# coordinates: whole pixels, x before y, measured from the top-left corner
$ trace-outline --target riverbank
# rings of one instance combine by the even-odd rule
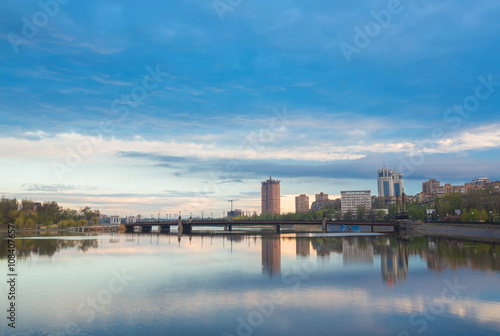
[[[480,224],[443,223],[412,223],[406,228],[409,235],[417,235],[434,236],[452,238],[485,241],[496,242],[500,242],[500,225]]]

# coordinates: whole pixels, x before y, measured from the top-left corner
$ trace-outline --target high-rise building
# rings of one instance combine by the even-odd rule
[[[377,180],[378,184],[378,197],[389,196],[401,196],[403,193],[403,178],[402,173],[388,169],[384,165],[382,169],[378,171],[378,176]]]
[[[261,193],[261,210],[262,214],[280,214],[280,180],[275,180],[271,179],[262,182]]]
[[[309,211],[309,196],[305,195],[306,194],[302,194],[300,195],[295,197],[295,201],[296,213],[305,213]]]
[[[358,207],[363,207],[368,210],[372,209],[371,208],[371,190],[365,190],[363,191],[341,191],[341,209],[342,213],[350,212],[356,214]]]

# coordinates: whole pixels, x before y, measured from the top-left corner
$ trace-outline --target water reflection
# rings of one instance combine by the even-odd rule
[[[373,265],[376,257],[380,258],[382,281],[391,286],[408,278],[408,258],[415,255],[425,261],[428,269],[437,273],[441,273],[448,269],[455,270],[462,268],[485,271],[500,271],[500,244],[440,238],[419,237],[406,240],[388,236],[308,237],[300,237],[285,235],[273,235],[251,236],[243,234],[217,235],[212,234],[181,236],[166,234],[139,234],[129,235],[111,234],[104,237],[100,236],[66,237],[62,235],[46,239],[42,236],[29,238],[16,239],[18,259],[28,258],[33,255],[51,256],[65,249],[74,249],[83,252],[99,248],[99,244],[112,245],[120,246],[133,242],[138,245],[146,243],[160,245],[160,239],[169,243],[176,241],[179,248],[193,248],[197,245],[204,246],[204,240],[209,242],[208,246],[212,246],[214,239],[222,242],[222,247],[232,250],[234,246],[246,244],[248,248],[256,248],[259,239],[261,241],[260,248],[262,273],[271,277],[280,275],[281,271],[283,247],[287,254],[293,253],[296,258],[315,258],[323,259],[340,254],[344,266],[359,264]],[[7,258],[7,240],[0,239],[0,259]],[[188,245],[181,243],[188,240]]]
[[[487,335],[500,330],[500,299],[498,295],[499,245],[447,239],[422,237],[405,240],[390,236],[297,236],[293,234],[225,234],[181,235],[171,234],[107,234],[99,236],[34,238],[18,239],[17,244],[21,256],[19,270],[25,280],[19,302],[23,315],[20,334],[37,334],[56,335],[65,331],[65,322],[74,321],[82,330],[82,334],[103,335],[117,334],[180,335],[238,335],[239,316],[247,321],[257,308],[278,290],[285,299],[275,305],[274,314],[263,316],[264,322],[254,329],[254,335],[326,334],[333,330],[339,334],[397,335],[407,330],[409,334],[419,334],[418,327],[407,322],[412,313],[417,321],[430,316],[434,319],[425,335],[452,333]],[[453,283],[456,279],[468,289],[452,302],[443,302],[441,296],[445,279]],[[131,278],[124,290],[109,298],[103,295],[115,271]],[[77,308],[87,303],[89,298],[109,302],[92,320]],[[429,315],[429,305],[442,302],[441,316]],[[6,257],[6,240],[0,240],[0,258]],[[449,331],[450,325],[461,326]]]
[[[261,251],[262,259],[262,265],[263,273],[272,276],[279,275],[281,271],[281,239],[279,235],[274,236],[266,236],[262,237],[262,247]]]
[[[355,263],[362,263],[373,264],[374,258],[373,248],[373,244],[371,241],[364,239],[357,239],[354,237],[346,237],[342,239],[342,249],[343,261],[344,265]],[[363,236],[359,238],[364,238]]]
[[[17,259],[26,259],[33,255],[47,256],[51,257],[58,252],[65,249],[75,248],[80,251],[85,252],[89,250],[98,248],[98,239],[97,237],[89,239],[59,239],[63,237],[56,236],[56,239],[51,239],[52,235],[48,236],[50,237],[39,236],[35,238],[24,238],[16,239],[16,243]],[[7,249],[8,243],[7,239],[0,239],[0,259],[7,258],[8,253]]]
[[[299,239],[295,239],[296,243],[296,255],[303,257],[307,257],[310,256],[311,246],[311,242],[307,239],[303,239],[297,238]]]
[[[387,246],[380,247],[382,278],[383,282],[391,286],[400,281],[405,280],[408,276],[408,257],[409,243],[405,240],[398,240],[395,246],[391,246],[389,240]]]

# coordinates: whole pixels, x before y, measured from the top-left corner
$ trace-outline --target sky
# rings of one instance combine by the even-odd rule
[[[294,212],[294,196],[304,193],[312,198],[321,191],[337,197],[341,190],[370,190],[377,195],[376,173],[384,164],[403,173],[406,194],[420,193],[422,182],[433,177],[444,183],[462,184],[480,176],[500,180],[500,120],[497,112],[500,101],[500,20],[500,2],[489,0],[479,2],[410,0],[370,1],[281,0],[273,1],[222,0],[192,1],[78,1],[73,0],[9,1],[0,2],[0,194],[10,198],[55,201],[65,207],[77,209],[87,205],[109,215],[152,215],[183,214],[220,216],[231,207],[227,200],[234,199],[234,207],[260,214],[260,185],[270,176],[281,181],[281,212]]]

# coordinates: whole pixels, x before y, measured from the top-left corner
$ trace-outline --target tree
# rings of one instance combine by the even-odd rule
[[[15,217],[16,213],[13,213],[18,210],[18,203],[16,199],[6,199],[3,195],[0,201],[0,224],[13,224],[16,219]]]
[[[367,213],[367,210],[365,206],[360,205],[360,206],[357,207],[356,216],[358,220],[363,220],[365,217]]]
[[[370,209],[368,212],[368,219],[371,221],[375,221],[376,219],[376,213],[375,209]]]
[[[390,220],[394,220],[396,215],[397,210],[397,206],[395,205],[389,205],[388,209],[389,211],[388,216],[387,214],[387,219]]]
[[[85,219],[81,219],[77,221],[76,225],[79,226],[86,226],[88,225],[88,221]]]
[[[45,225],[51,225],[58,222],[60,218],[60,211],[61,209],[56,202],[52,201],[53,202],[44,202],[41,206],[38,212],[39,223]]]
[[[98,210],[92,211],[90,207],[88,205],[80,210],[82,217],[88,220],[89,221],[91,221],[93,217],[99,217],[100,215],[100,211]]]
[[[345,212],[343,215],[343,220],[346,221],[351,221],[353,217],[353,215],[352,211],[348,210],[350,211]]]
[[[385,211],[381,210],[377,210],[376,213],[376,219],[379,220],[384,220],[386,216],[386,215]]]

